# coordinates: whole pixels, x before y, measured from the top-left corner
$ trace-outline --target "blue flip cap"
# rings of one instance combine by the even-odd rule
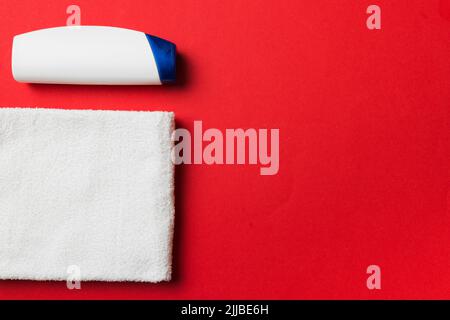
[[[157,67],[161,83],[170,83],[176,81],[176,45],[170,42],[152,35],[146,34],[147,39],[150,45]]]

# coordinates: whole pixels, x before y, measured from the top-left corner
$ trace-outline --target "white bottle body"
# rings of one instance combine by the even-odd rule
[[[97,26],[70,26],[45,29],[35,31],[15,36],[13,41],[12,62],[12,70],[14,79],[20,82],[41,83],[121,85],[122,84],[143,85],[162,84],[153,52],[146,34],[142,32],[121,28]]]

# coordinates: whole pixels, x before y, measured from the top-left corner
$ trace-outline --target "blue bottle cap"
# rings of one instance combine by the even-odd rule
[[[175,82],[176,78],[176,45],[170,42],[152,35],[146,34],[149,43],[154,56],[158,71],[161,83],[168,83]]]

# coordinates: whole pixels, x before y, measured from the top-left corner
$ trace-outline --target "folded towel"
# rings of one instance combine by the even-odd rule
[[[157,282],[171,280],[171,254],[174,217],[174,170],[171,158],[171,135],[174,128],[174,114],[169,112],[139,112],[6,108],[0,108],[0,279],[67,280],[74,265],[80,270],[80,280]]]

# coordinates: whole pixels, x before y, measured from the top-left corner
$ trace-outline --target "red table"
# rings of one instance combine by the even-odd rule
[[[28,31],[65,24],[68,2],[23,0],[0,2],[0,105],[86,109],[146,110],[173,110],[176,114],[177,126],[192,130],[194,120],[203,120],[203,129],[212,128],[280,128],[280,169],[276,176],[260,176],[258,165],[186,165],[177,167],[176,196],[176,228],[174,254],[174,281],[161,284],[123,283],[82,283],[82,290],[68,290],[62,282],[0,281],[0,298],[185,299],[337,299],[450,298],[450,81],[450,0],[344,1],[339,0],[227,1],[151,1],[79,0],[82,24],[127,27],[160,36],[176,43],[180,54],[180,83],[174,86],[132,87],[33,85],[15,83],[10,72],[12,36]],[[366,268],[373,264],[381,267],[382,290],[368,290]],[[381,7],[381,30],[368,30],[366,9],[371,3]]]

